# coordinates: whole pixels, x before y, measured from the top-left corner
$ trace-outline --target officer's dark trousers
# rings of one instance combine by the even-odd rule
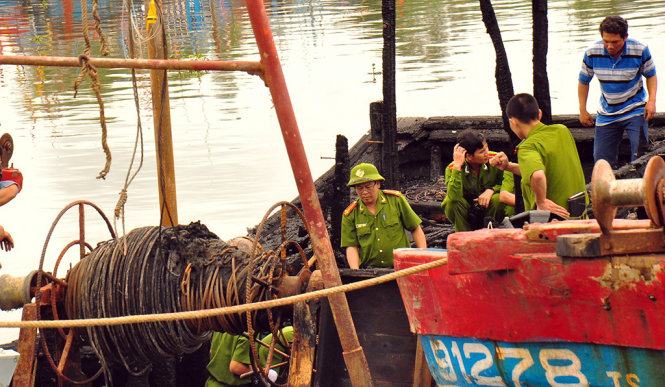
[[[445,215],[454,226],[455,231],[470,231],[471,229],[469,222],[469,211],[471,204],[466,199],[462,198],[458,200],[452,200],[446,203],[444,207],[444,211]],[[510,216],[514,214],[514,208],[501,203],[499,199],[499,193],[495,193],[492,197],[489,205],[487,209],[486,216],[491,217],[496,222],[501,222],[505,216]]]

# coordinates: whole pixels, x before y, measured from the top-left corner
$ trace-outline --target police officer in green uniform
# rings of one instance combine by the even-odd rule
[[[393,249],[411,246],[404,230],[409,230],[418,248],[427,248],[425,235],[420,225],[422,220],[417,216],[401,193],[397,191],[380,189],[380,182],[385,180],[379,173],[374,165],[367,163],[361,163],[352,168],[347,186],[354,188],[359,198],[351,203],[344,212],[342,222],[341,248],[346,248],[346,255],[350,268],[355,269],[362,267],[378,267],[393,268]]]
[[[249,339],[241,335],[233,335],[223,332],[214,332],[212,336],[210,354],[210,360],[207,366],[209,377],[206,383],[205,387],[239,386],[245,385],[249,385],[253,382],[251,377],[240,378],[241,375],[252,371],[250,347]],[[282,329],[281,338],[287,340],[289,345],[293,340],[293,326],[287,326]],[[257,344],[257,348],[261,365],[265,364],[267,360],[267,351],[264,347]],[[274,382],[278,375],[276,370],[270,369],[268,373],[269,379]],[[270,364],[274,365],[282,361],[281,356],[275,352],[272,363]],[[270,345],[272,341],[272,333],[261,340],[265,344]],[[284,353],[286,346],[281,344],[281,340],[276,343],[276,347]]]
[[[502,201],[500,192],[505,172],[489,164],[491,154],[484,136],[478,131],[468,128],[459,134],[458,141],[453,150],[453,160],[445,170],[445,179],[447,194],[442,204],[446,216],[453,225],[456,231],[467,231],[483,227],[482,223],[485,217],[491,218],[495,222],[501,222],[505,216],[511,216],[515,210],[512,206],[508,206]]]
[[[287,353],[294,339],[294,331],[293,326],[287,326],[282,328],[278,334],[278,339],[275,344],[274,348],[282,352]],[[257,347],[259,358],[262,365],[266,365],[269,352],[269,347],[273,340],[273,334],[271,333],[260,340],[268,346],[261,345]],[[288,360],[283,358],[281,354],[274,351],[271,365],[275,370],[279,372],[281,367],[276,367],[276,365]]]
[[[508,206],[512,207],[512,210],[506,212],[506,216],[512,216],[514,213],[514,209],[516,201],[515,191],[514,186],[514,176],[509,170],[504,171],[502,184],[501,184],[499,200]]]
[[[251,378],[240,378],[241,374],[251,371],[250,349],[249,340],[245,337],[238,335],[233,335],[223,332],[214,332],[211,341],[210,360],[207,366],[209,376],[205,386],[210,387],[249,385],[251,382]]]
[[[523,140],[517,147],[518,163],[510,163],[504,153],[497,155],[492,161],[498,168],[508,170],[515,174],[521,175],[522,181],[521,186],[525,210],[531,210],[536,209],[549,211],[563,217],[569,217],[568,204],[568,198],[581,192],[586,192],[585,179],[574,139],[568,128],[562,124],[546,125],[541,122],[542,113],[535,98],[527,93],[515,95],[509,102],[506,109],[512,131]],[[588,194],[584,200],[588,203]]]

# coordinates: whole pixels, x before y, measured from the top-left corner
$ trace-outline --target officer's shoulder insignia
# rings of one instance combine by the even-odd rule
[[[358,203],[357,201],[353,201],[344,211],[343,214],[344,216],[348,216],[356,207]]]
[[[399,191],[395,190],[391,190],[387,189],[382,191],[385,192],[383,193],[393,196],[403,196],[403,194]]]

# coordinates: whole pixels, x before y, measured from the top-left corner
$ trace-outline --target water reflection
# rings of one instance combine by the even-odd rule
[[[17,145],[13,160],[26,176],[25,188],[16,200],[1,208],[2,222],[16,237],[17,250],[0,256],[5,272],[24,273],[36,267],[43,239],[54,216],[67,202],[84,197],[98,203],[111,215],[131,157],[136,121],[130,76],[127,70],[99,70],[114,161],[108,180],[98,181],[94,178],[103,164],[96,101],[86,81],[75,99],[72,88],[78,69],[0,67],[0,131],[11,131]],[[296,192],[269,96],[261,80],[245,74],[198,72],[172,72],[169,76],[180,222],[200,219],[225,239],[245,232],[272,202],[293,197]],[[320,156],[333,156],[335,133],[346,134],[352,143],[368,128],[368,103],[381,98],[381,0],[280,0],[266,3],[312,169],[316,176],[331,165]],[[445,115],[498,114],[498,105],[494,84],[494,53],[475,0],[397,0],[397,87],[398,115]],[[554,113],[573,113],[577,110],[576,79],[582,49],[597,38],[597,23],[608,13],[619,13],[629,18],[631,35],[649,44],[658,66],[665,61],[663,1],[550,0],[550,80]],[[170,57],[185,59],[257,60],[257,52],[243,0],[164,0]],[[69,0],[0,0],[0,54],[78,56],[83,50],[80,1]],[[129,190],[127,227],[157,223],[157,198],[148,72],[139,71],[139,97],[146,142],[144,169]],[[504,35],[516,91],[531,91],[531,10],[529,1],[504,0],[493,2]],[[128,56],[127,39],[129,20],[142,27],[146,16],[140,0],[134,1],[130,10],[124,10],[121,1],[100,0],[100,13],[113,57]],[[61,247],[76,236],[74,216],[55,235],[54,246]],[[92,239],[106,237],[102,228],[95,226],[87,232]],[[145,35],[138,38],[138,52],[146,56]],[[596,85],[590,98],[594,102],[598,92]],[[93,39],[94,52],[98,51],[98,39]],[[665,107],[660,97],[658,109]]]

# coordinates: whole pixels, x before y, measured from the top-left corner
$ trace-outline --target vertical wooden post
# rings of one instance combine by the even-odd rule
[[[382,163],[380,172],[386,180],[384,183],[386,187],[399,189],[399,162],[397,150],[396,137],[397,132],[395,79],[396,67],[396,46],[395,29],[396,23],[395,0],[383,0],[382,5],[383,27],[383,97],[384,101]]]
[[[422,346],[421,341],[419,336],[417,339],[416,355],[414,369],[413,383],[413,387],[428,387],[432,385],[432,377],[429,370]]]
[[[384,105],[383,101],[371,102],[369,107],[370,121],[370,139],[372,142],[373,150],[372,154],[374,164],[380,172],[382,169],[383,139],[383,121]]]
[[[336,147],[334,176],[332,201],[331,210],[331,240],[333,249],[339,248],[341,241],[341,228],[342,214],[345,208],[350,203],[350,197],[349,188],[346,186],[350,168],[349,162],[348,139],[342,135],[337,135],[336,140]]]
[[[288,383],[287,387],[311,387],[314,369],[315,351],[317,344],[318,299],[313,301],[296,303],[294,306],[293,318],[294,334],[294,341],[291,348],[291,354]],[[323,280],[320,271],[315,271],[310,278],[310,281],[307,288],[307,292],[323,289]]]
[[[177,204],[172,135],[171,128],[170,109],[167,70],[150,70],[154,129],[156,149],[157,171],[161,226],[172,226],[178,224]],[[162,5],[161,0],[147,1],[145,6],[148,11],[147,35],[151,37],[148,42],[148,55],[150,59],[167,59],[164,37],[164,27],[162,23]],[[156,20],[149,19],[156,13]]]
[[[12,385],[18,387],[27,387],[34,386],[34,373],[36,358],[37,332],[37,328],[20,328],[19,337],[17,349],[20,355],[16,369],[13,376]],[[37,310],[37,305],[33,303],[23,305],[22,321],[32,321],[36,320]]]

